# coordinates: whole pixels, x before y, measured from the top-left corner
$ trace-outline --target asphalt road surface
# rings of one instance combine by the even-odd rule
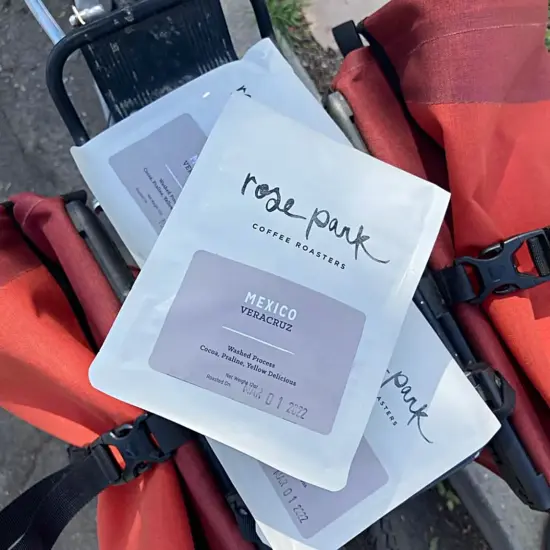
[[[33,191],[47,195],[54,195],[81,188],[83,183],[71,159],[69,151],[71,140],[49,97],[45,85],[45,64],[51,45],[20,0],[0,0],[0,201],[19,191]],[[5,506],[24,489],[66,464],[66,452],[63,444],[11,416],[0,408],[0,507]],[[102,127],[101,113],[89,81],[89,77],[83,63],[76,59],[71,64],[67,77],[71,92],[76,98],[92,128],[96,130]],[[73,521],[56,546],[57,550],[91,550],[97,548],[95,529],[95,508],[92,504]],[[55,0],[51,5],[52,12],[59,16],[68,9],[62,2]]]
[[[44,76],[46,60],[51,45],[20,0],[0,0],[0,201],[19,191],[33,191],[46,195],[55,195],[84,187],[83,182],[73,163],[69,152],[71,140],[47,93]],[[446,499],[432,491],[410,502],[390,516],[393,524],[400,532],[399,550],[477,550],[486,548],[469,517],[459,505],[457,510],[449,511]],[[64,445],[0,410],[0,509],[23,490],[67,463]],[[105,125],[86,67],[77,55],[69,64],[66,78],[68,87],[86,123],[93,133],[100,131]],[[94,550],[97,546],[95,531],[95,508],[92,503],[73,521],[56,545],[56,550]],[[236,49],[241,50],[257,37],[252,29],[250,13],[244,14],[239,11],[242,0],[225,0],[238,8],[231,13],[230,26],[241,37]],[[57,0],[50,0],[49,5],[52,12],[63,21],[68,19],[69,5]],[[353,548],[367,548],[369,543],[364,540],[354,544]]]

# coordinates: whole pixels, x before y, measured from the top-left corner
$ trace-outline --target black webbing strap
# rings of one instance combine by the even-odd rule
[[[48,492],[62,479],[69,467],[64,468],[64,469],[54,473],[33,486],[10,504],[0,514],[0,547],[2,550],[12,548],[13,544],[23,536],[31,523],[34,511],[38,509]]]
[[[86,448],[72,448],[70,452],[71,464],[34,485],[0,512],[0,550],[50,550],[68,523],[83,507],[109,486],[131,481],[158,463],[168,460],[176,449],[190,440],[193,434],[187,429],[155,415],[144,414],[131,424],[123,425],[102,436]],[[110,447],[115,447],[123,458],[124,466],[119,464]]]
[[[453,266],[444,269],[434,274],[438,284],[448,304],[466,303],[479,304],[492,294],[502,296],[510,293],[535,287],[550,280],[550,226],[518,235],[484,249],[478,257],[467,256],[456,259]],[[517,267],[515,255],[524,244],[526,244],[537,274],[519,272]]]
[[[68,523],[82,508],[102,491],[116,481],[116,477],[110,479],[102,469],[100,462],[96,460],[94,455],[90,454],[85,458],[55,473],[32,487],[7,507],[0,515],[0,548],[18,550],[50,550]]]

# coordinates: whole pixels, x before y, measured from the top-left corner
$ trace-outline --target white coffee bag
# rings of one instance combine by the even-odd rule
[[[439,188],[315,132],[238,93],[232,97],[215,126],[147,262],[90,371],[92,385],[112,395],[180,423],[304,481],[333,491],[344,487],[409,304],[436,237],[449,197]],[[146,164],[129,148],[126,162],[153,174],[162,158]]]

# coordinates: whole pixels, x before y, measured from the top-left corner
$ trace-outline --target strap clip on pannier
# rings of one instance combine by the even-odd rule
[[[473,304],[479,304],[492,294],[502,296],[510,293],[535,287],[550,280],[550,228],[543,228],[520,234],[490,246],[481,252],[478,257],[466,256],[456,259],[453,266],[443,269],[435,274],[437,281],[445,296],[447,303],[452,304],[467,302]],[[526,243],[537,274],[523,273],[518,270],[515,260],[515,253]]]
[[[150,425],[151,421],[155,422],[155,416],[146,413],[137,418],[134,422],[122,425],[102,435],[88,446],[83,448],[72,446],[68,448],[69,457],[72,464],[82,460],[85,456],[92,455],[98,463],[102,472],[109,481],[109,485],[116,485],[130,482],[148,470],[154,465],[165,461],[171,458],[173,451],[192,436],[186,436],[187,429],[177,426],[172,435],[168,435],[170,441],[166,441],[164,445],[159,445],[156,430],[154,435]],[[118,461],[115,452],[110,449],[114,447],[124,462],[122,466]],[[170,426],[170,422],[162,418],[163,427],[160,433],[164,432],[166,426]]]
[[[501,424],[509,418],[515,409],[516,401],[516,395],[514,389],[501,374],[486,363],[471,363],[462,368],[466,375],[481,394],[495,416]]]

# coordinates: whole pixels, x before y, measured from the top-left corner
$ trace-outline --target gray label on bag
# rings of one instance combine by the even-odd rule
[[[389,478],[387,473],[367,441],[363,437],[351,467],[348,482],[345,488],[337,492],[328,491],[312,485],[307,484],[269,466],[262,464],[265,473],[275,490],[283,505],[302,536],[307,539],[313,536],[326,526],[330,524],[382,487],[388,482]]]
[[[128,191],[152,225],[157,233],[161,231],[179,195],[189,176],[206,141],[205,134],[189,114],[184,114],[171,121],[141,140],[112,156],[109,160],[111,166]]]
[[[337,413],[364,328],[365,314],[322,294],[267,272],[203,251],[197,251],[194,256],[165,321],[149,362],[153,369],[201,387],[322,434],[330,433]]]

